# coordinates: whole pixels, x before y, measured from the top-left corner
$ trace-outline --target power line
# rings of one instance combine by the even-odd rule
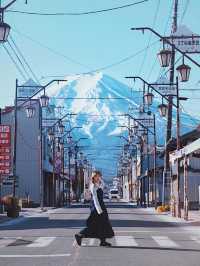
[[[89,15],[93,14],[109,12],[109,11],[113,11],[130,7],[140,4],[141,4],[148,1],[149,0],[141,0],[143,1],[133,2],[134,3],[124,5],[111,8],[105,9],[97,10],[82,12],[67,12],[69,13],[61,12],[52,13],[36,12],[31,12],[16,10],[7,10],[6,12],[18,13],[21,14],[30,15],[47,16],[74,16]]]
[[[106,65],[102,67],[97,68],[92,70],[91,67],[88,66],[73,59],[51,48],[35,40],[26,34],[24,34],[15,29],[14,32],[28,39],[53,53],[73,63],[81,66],[90,70],[86,72],[84,72],[73,74],[68,74],[71,75],[80,75],[89,74],[105,70],[109,69],[121,64],[130,60],[142,53],[147,49],[147,47],[145,47],[135,53],[121,59],[111,64]],[[149,48],[152,47],[159,42],[159,40],[155,40],[157,41],[151,43],[149,46]]]
[[[139,69],[139,76],[140,76],[145,62],[147,57],[148,52],[150,43],[152,38],[152,33],[150,33],[149,39],[147,45],[147,47],[145,51],[143,59]],[[160,4],[160,0],[158,0],[158,1],[154,15],[152,26],[152,28],[155,28],[155,26],[158,16]]]
[[[180,22],[181,24],[183,20],[189,6],[190,0],[187,0],[185,6],[182,16],[181,17]]]
[[[164,32],[163,36],[164,35],[165,36],[168,26],[171,16],[171,15],[173,8],[173,0],[172,2],[168,16],[165,27]],[[147,79],[149,80],[156,65],[157,59],[156,57],[151,67],[149,72],[148,77]],[[161,74],[162,70],[160,70],[159,77]]]
[[[33,71],[25,58],[19,48],[14,40],[10,34],[10,38],[15,48],[20,55],[26,65],[31,73],[35,80],[36,81],[39,83],[39,81],[37,77]]]
[[[28,78],[29,76],[29,74],[24,65],[19,56],[9,41],[7,41],[8,44],[16,57],[20,64],[27,76]]]
[[[27,79],[23,72],[22,71],[13,57],[9,51],[4,44],[3,47],[10,58],[11,60],[12,61],[19,72],[24,79],[25,82]]]
[[[85,68],[90,69],[90,67],[75,60],[70,57],[63,54],[58,51],[57,51],[52,48],[47,46],[48,45],[43,44],[40,42],[36,40],[35,40],[31,37],[26,34],[22,33],[15,28],[16,29],[11,29],[15,32],[19,35],[20,35],[25,38],[30,40],[31,41],[48,50],[52,53],[64,58],[68,61],[81,66]]]

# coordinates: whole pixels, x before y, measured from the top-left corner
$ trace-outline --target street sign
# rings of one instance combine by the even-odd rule
[[[200,53],[200,35],[194,34],[188,27],[184,25],[180,25],[179,27],[178,25],[177,31],[174,33],[168,38],[170,41],[172,43],[183,52],[186,53]]]
[[[146,113],[140,113],[136,119],[134,120],[137,121],[138,121],[139,127],[139,128],[143,126],[139,125],[141,124],[145,127],[149,128],[153,128],[154,126],[154,120],[152,116],[153,115],[150,115]],[[143,129],[142,127],[141,129]]]
[[[173,84],[171,85],[169,80],[165,77],[160,77],[155,83],[149,84],[153,87],[160,93],[163,95],[175,95],[177,94],[177,90],[175,84]]]
[[[11,127],[8,125],[0,125],[0,175],[10,175],[11,171]]]

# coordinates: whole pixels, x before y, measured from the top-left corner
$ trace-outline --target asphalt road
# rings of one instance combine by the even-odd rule
[[[114,204],[108,208],[109,213],[116,236],[110,241],[113,245],[111,248],[99,247],[99,241],[95,239],[85,239],[79,248],[74,241],[74,234],[82,228],[89,213],[89,209],[78,206],[71,208],[66,208],[56,209],[53,213],[47,214],[37,217],[31,217],[17,224],[0,228],[0,266],[44,266],[48,265],[57,266],[120,266],[158,266],[200,266],[200,233],[197,233],[199,227],[193,230],[187,230],[188,227],[182,224],[164,221],[159,215],[148,212],[147,210],[134,208],[125,204]]]

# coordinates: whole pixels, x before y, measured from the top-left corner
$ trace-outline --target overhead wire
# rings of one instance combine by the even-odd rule
[[[144,53],[143,59],[139,68],[139,77],[141,74],[142,70],[144,66],[144,64],[146,60],[148,52],[148,49],[151,47],[149,47],[152,37],[152,31],[149,36],[149,39],[148,40],[146,49]],[[160,6],[160,0],[158,0],[156,7],[156,9],[154,15],[152,26],[152,28],[154,28],[157,20]]]
[[[106,65],[95,69],[93,69],[87,65],[81,63],[59,52],[35,40],[31,37],[26,34],[24,34],[15,29],[14,28],[14,32],[36,43],[42,47],[45,48],[51,52],[67,60],[83,67],[89,69],[89,71],[77,73],[75,74],[72,73],[68,75],[81,75],[93,73],[109,69],[119,65],[128,61],[134,58],[145,51],[147,47],[143,47],[145,48],[139,50],[133,54],[132,54],[117,61],[111,64]],[[152,47],[160,41],[158,40],[155,41],[150,44],[149,43],[149,48]]]
[[[23,63],[16,51],[11,44],[9,40],[7,42],[12,51],[16,57],[16,58],[24,71],[26,73],[27,77],[31,77],[30,76]]]
[[[33,71],[29,64],[24,56],[16,43],[13,38],[11,34],[10,37],[10,39],[14,46],[17,51],[23,60],[25,64],[29,70],[36,82],[37,80],[38,84],[40,83],[36,75]]]
[[[184,10],[180,19],[180,24],[181,24],[185,16],[189,6],[190,2],[190,0],[186,0],[186,2]]]
[[[12,10],[10,9],[5,11],[8,12],[23,14],[30,15],[47,16],[77,16],[88,15],[102,13],[113,11],[130,7],[144,3],[150,1],[148,0],[142,0],[140,1],[135,2],[128,4],[119,6],[105,9],[96,10],[81,12],[56,12],[52,13],[38,12],[31,12],[16,10]]]
[[[24,81],[28,80],[27,79],[23,72],[20,68],[16,61],[13,57],[12,55],[4,44],[3,43],[3,47],[6,52],[15,66],[17,70],[18,70],[22,77],[23,77]]]
[[[171,15],[173,8],[173,0],[172,3],[170,7],[169,13],[167,19],[164,30],[164,36],[165,36],[168,26],[171,16]],[[151,67],[150,66],[150,70],[147,78],[149,80],[156,65],[157,59],[157,57],[155,57],[155,59]],[[162,71],[162,69],[160,69],[159,77],[161,75]]]
[[[76,60],[72,59],[71,57],[67,56],[44,44],[37,40],[35,40],[31,37],[30,36],[19,31],[18,29],[14,28],[13,27],[12,31],[17,33],[19,35],[27,39],[28,39],[33,42],[42,47],[59,56],[66,59],[68,61],[77,65],[79,65],[85,68],[90,69],[92,69],[86,65],[81,63]]]

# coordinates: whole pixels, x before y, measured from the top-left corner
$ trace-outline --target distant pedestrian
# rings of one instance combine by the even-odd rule
[[[111,244],[107,242],[106,243],[106,238],[111,238],[115,235],[114,234],[112,227],[110,223],[106,207],[105,206],[103,199],[103,182],[101,179],[102,175],[100,171],[95,171],[92,175],[91,180],[91,184],[90,188],[92,196],[91,205],[91,212],[89,217],[86,222],[87,227],[82,230],[77,234],[75,236],[78,245],[81,245],[82,239],[85,238],[96,238],[100,240],[100,246],[111,246]]]

